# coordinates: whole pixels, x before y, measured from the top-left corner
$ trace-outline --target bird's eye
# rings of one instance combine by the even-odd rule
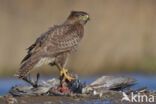
[[[89,14],[88,16],[87,14],[83,16],[83,20],[87,20],[89,18]]]

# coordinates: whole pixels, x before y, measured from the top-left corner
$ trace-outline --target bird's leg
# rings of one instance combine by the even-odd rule
[[[67,80],[70,82],[76,78],[74,78],[72,77],[67,74],[68,70],[63,68],[63,69],[60,70],[60,77],[62,82],[65,82]]]
[[[56,63],[57,66],[59,70],[60,74],[60,76],[61,84],[66,81],[66,80],[70,82],[70,81],[76,79],[72,77],[67,74],[68,72],[68,70],[64,68],[62,68],[60,64]]]
[[[67,68],[66,70],[65,67],[66,66],[69,54],[70,53],[65,53],[61,55],[56,57],[55,62],[55,64],[59,70],[60,74],[60,76],[61,84],[66,81],[71,82],[69,81],[76,79],[72,77],[69,75]]]
[[[34,84],[34,81],[32,81],[29,75],[29,80],[28,77],[21,78],[23,79],[23,80],[31,85],[35,88],[39,87],[38,86],[39,77],[40,77],[39,73],[37,74],[37,78]]]

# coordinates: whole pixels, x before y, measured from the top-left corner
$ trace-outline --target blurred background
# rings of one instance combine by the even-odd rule
[[[88,75],[110,73],[156,73],[156,7],[156,0],[0,0],[0,76],[12,76],[18,69],[20,65],[20,62],[26,54],[26,48],[30,46],[36,39],[41,34],[48,30],[48,28],[56,24],[62,24],[66,19],[69,14],[72,10],[85,11],[89,13],[91,18],[91,22],[90,20],[85,27],[85,35],[83,39],[77,52],[72,54],[68,63],[68,68],[74,72],[80,74],[84,75]],[[49,75],[54,74],[58,74],[56,67],[43,66],[38,69],[33,71],[32,73],[38,72]]]

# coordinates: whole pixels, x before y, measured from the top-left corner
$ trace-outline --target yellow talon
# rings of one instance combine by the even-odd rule
[[[67,74],[68,70],[66,69],[62,69],[60,72],[60,76],[63,76],[62,82],[63,82],[67,79],[69,81],[74,80],[74,78],[68,75]]]

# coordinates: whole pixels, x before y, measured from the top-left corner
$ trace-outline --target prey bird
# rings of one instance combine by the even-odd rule
[[[16,74],[17,77],[24,80],[28,82],[27,77],[28,73],[32,70],[30,69],[36,68],[44,64],[48,64],[52,66],[55,65],[56,65],[59,70],[60,74],[61,82],[68,80],[69,82],[75,79],[67,74],[68,70],[66,68],[65,69],[68,58],[73,51],[76,51],[80,42],[83,37],[84,33],[84,26],[90,18],[88,14],[88,13],[81,11],[72,11],[64,23],[60,25],[56,25],[52,27],[46,32],[44,33],[38,38],[37,39],[34,44],[31,45],[28,49],[27,55],[25,56],[21,62],[21,65],[17,73]]]

